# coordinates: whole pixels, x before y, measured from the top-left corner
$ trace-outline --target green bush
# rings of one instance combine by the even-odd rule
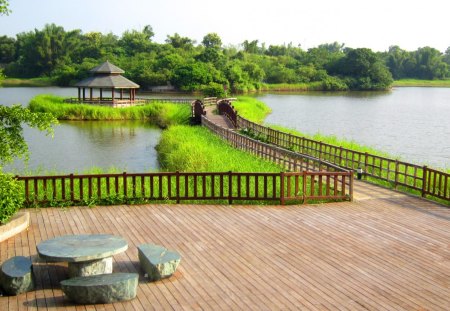
[[[222,98],[227,97],[227,93],[224,89],[223,85],[218,83],[212,82],[209,83],[209,84],[202,87],[202,92],[205,97],[215,97]]]
[[[23,191],[21,183],[16,180],[11,174],[5,174],[0,171],[0,223],[3,224],[7,223],[12,216],[22,207],[24,200]]]

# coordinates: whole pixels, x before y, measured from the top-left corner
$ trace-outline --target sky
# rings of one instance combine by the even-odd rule
[[[67,30],[80,29],[85,33],[95,31],[106,33],[111,32],[120,36],[124,31],[133,29],[140,30],[147,25],[151,25],[155,33],[154,41],[161,43],[170,35],[177,33],[195,40],[199,43],[206,34],[214,32],[220,36],[224,45],[240,45],[244,40],[264,42],[266,46],[292,43],[296,46],[300,45],[305,50],[324,43],[340,42],[351,48],[367,47],[375,51],[387,51],[390,46],[397,45],[406,50],[413,51],[420,47],[431,46],[443,52],[450,46],[450,2],[446,0],[429,0],[425,1],[403,0],[274,0],[113,0],[10,0],[10,8],[13,12],[8,16],[0,16],[0,34],[14,37],[18,33],[43,28],[45,24],[52,23],[63,27]]]

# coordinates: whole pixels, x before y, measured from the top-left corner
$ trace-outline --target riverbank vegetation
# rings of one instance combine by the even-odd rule
[[[116,108],[84,104],[80,104],[64,103],[64,98],[59,96],[42,94],[35,97],[29,102],[29,109],[34,112],[43,112],[50,113],[60,120],[144,120],[149,122],[162,128],[166,128],[172,124],[185,124],[189,123],[191,112],[190,105],[166,103],[153,103],[150,105],[137,106],[124,108]]]
[[[409,79],[403,79],[399,80],[395,80],[392,85],[395,87],[450,87],[450,79],[436,80],[429,80]]]
[[[0,78],[0,86],[5,87],[44,87],[51,86],[54,84],[53,80],[48,77],[41,77],[37,78],[29,78],[31,79],[23,78],[6,78],[2,80]]]

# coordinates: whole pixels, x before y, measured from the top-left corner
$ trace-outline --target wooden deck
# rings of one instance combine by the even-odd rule
[[[359,182],[355,186],[355,202],[297,206],[255,206],[161,205],[66,208],[50,208],[30,210],[32,223],[28,230],[0,244],[0,261],[15,255],[31,256],[34,261],[38,290],[14,297],[0,297],[0,310],[274,310],[450,310],[450,210],[437,204]],[[106,305],[77,306],[65,300],[59,288],[59,281],[65,277],[66,269],[63,264],[47,264],[36,257],[36,243],[62,234],[109,233],[126,237],[130,248],[124,253],[114,256],[114,272],[137,272],[141,274],[137,298],[131,301]],[[142,243],[155,243],[180,252],[183,258],[178,271],[171,278],[155,283],[147,283],[139,268],[136,246]]]

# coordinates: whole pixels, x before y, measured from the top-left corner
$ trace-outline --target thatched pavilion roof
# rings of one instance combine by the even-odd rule
[[[97,74],[123,74],[125,71],[118,67],[108,61],[107,61],[89,71],[92,73]]]
[[[94,75],[74,84],[78,87],[96,88],[100,88],[125,89],[130,89],[139,88],[139,85],[129,80],[120,74],[125,72],[120,68],[114,65],[108,61],[107,61],[89,71]]]
[[[77,83],[74,85],[78,87],[99,88],[115,88],[119,89],[124,88],[130,89],[131,88],[139,88],[139,85],[135,83],[120,75],[107,75],[103,74],[101,75],[96,75],[85,79]]]

